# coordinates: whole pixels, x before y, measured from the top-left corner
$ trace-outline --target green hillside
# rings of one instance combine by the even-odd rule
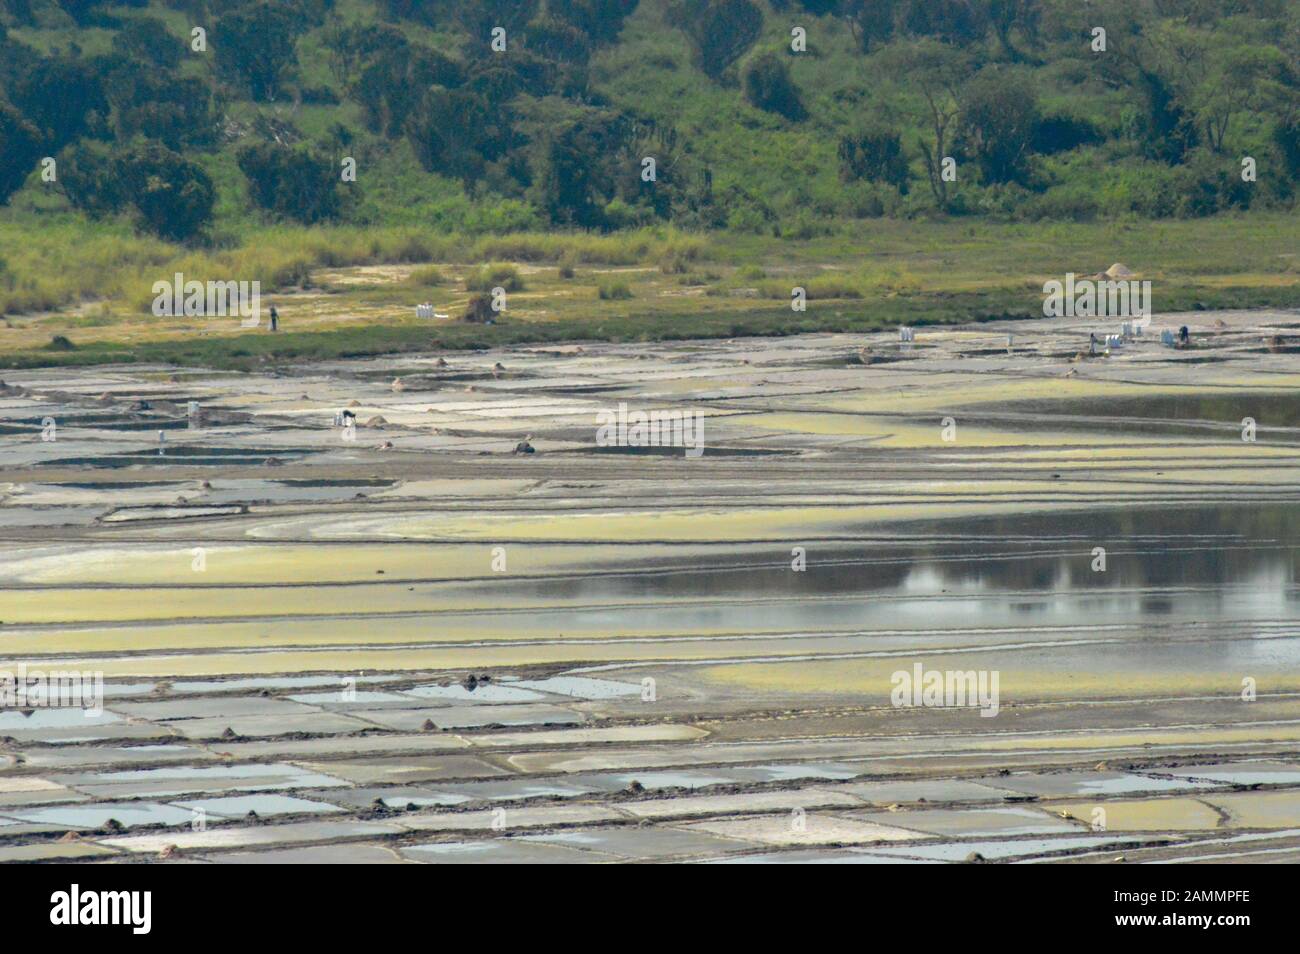
[[[0,312],[14,315],[113,297],[136,307],[142,282],[179,261],[213,262],[284,289],[307,283],[313,267],[445,259],[487,235],[624,232],[662,258],[693,234],[852,246],[894,221],[979,222],[997,226],[1259,216],[1263,235],[1287,241],[1300,160],[1300,0],[762,0],[279,0],[95,3],[82,0],[0,0]],[[554,260],[582,255],[553,244]]]

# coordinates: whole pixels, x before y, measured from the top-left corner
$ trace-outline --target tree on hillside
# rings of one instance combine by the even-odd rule
[[[887,43],[893,38],[898,9],[902,0],[842,0],[839,6],[839,12],[847,21],[859,48],[864,52],[869,52],[875,47]]]
[[[142,141],[115,155],[104,145],[83,142],[60,153],[59,187],[74,206],[95,217],[133,208],[142,226],[167,240],[184,241],[198,236],[211,220],[216,194],[212,181],[201,167],[157,142]]]
[[[469,34],[475,45],[489,43],[492,29],[499,27],[505,30],[508,45],[511,37],[521,33],[527,23],[536,17],[541,6],[540,0],[383,0],[382,4],[389,18],[414,20],[440,30],[447,30],[457,25]]]
[[[40,131],[11,106],[0,99],[0,203],[5,203],[14,192],[18,190],[34,168],[42,152],[42,139]]]
[[[706,168],[701,168],[688,152],[674,128],[647,117],[632,115],[625,112],[618,117],[615,133],[616,148],[610,160],[615,197],[631,210],[636,219],[645,220],[653,217],[667,220],[698,209],[708,201],[711,181]],[[648,182],[643,175],[645,157],[655,158],[655,179]]]
[[[491,31],[498,27],[506,30],[508,43],[510,37],[522,33],[528,23],[537,16],[540,6],[540,0],[460,0],[456,5],[457,16],[474,41],[487,44],[491,38]]]
[[[1290,65],[1279,74],[1263,84],[1263,102],[1273,122],[1272,141],[1279,153],[1290,181],[1300,180],[1300,65]],[[1295,39],[1300,43],[1300,29]]]
[[[213,106],[211,89],[206,81],[194,76],[181,76],[175,71],[155,68],[147,61],[118,52],[96,59],[97,69],[104,82],[116,138],[124,142],[138,136],[158,140],[175,150],[191,147],[208,147],[216,138],[218,118]]]
[[[617,38],[625,19],[638,7],[638,0],[547,0],[547,14],[579,29],[595,44],[612,42]]]
[[[1050,155],[1068,151],[1084,146],[1097,145],[1105,141],[1105,134],[1088,120],[1066,113],[1053,113],[1039,117],[1032,138],[1032,151]]]
[[[32,8],[32,0],[3,0],[3,8],[14,25],[20,27],[36,25],[35,12]]]
[[[601,155],[605,130],[598,120],[581,119],[563,127],[551,130],[532,147],[533,155],[530,165],[533,180],[528,196],[553,224],[581,228],[602,228],[605,223],[604,209],[606,193],[593,157]]]
[[[901,28],[913,37],[928,37],[952,44],[962,46],[974,43],[986,34],[988,26],[987,14],[982,4],[974,0],[903,0],[899,16]]]
[[[759,53],[747,62],[742,73],[742,84],[746,100],[756,108],[775,113],[793,121],[802,120],[806,114],[798,88],[792,80],[789,68],[784,57],[770,50]]]
[[[820,16],[838,13],[842,5],[841,0],[799,0],[799,7],[815,16]],[[776,3],[772,3],[774,9],[779,9]]]
[[[333,24],[322,31],[322,42],[329,51],[328,62],[331,73],[339,83],[346,87],[350,86],[362,68],[382,52],[405,52],[411,43],[401,31],[392,25],[355,22]]]
[[[761,9],[750,0],[677,0],[669,8],[670,21],[685,32],[692,45],[695,65],[710,77],[716,79],[754,44],[761,34],[763,21]]]
[[[11,38],[3,23],[0,23],[0,89],[10,89],[17,79],[28,74],[39,59],[39,54],[29,46]]]
[[[1135,65],[1135,82],[1145,107],[1140,116],[1137,131],[1146,145],[1148,156],[1170,163],[1181,163],[1200,142],[1200,135],[1193,117],[1176,89],[1167,77],[1156,70]]]
[[[256,101],[273,101],[281,89],[284,79],[297,66],[296,39],[302,22],[294,13],[292,8],[267,2],[237,8],[222,16],[215,25],[212,41],[217,66],[224,73],[238,77]]]
[[[1300,176],[1300,121],[1293,118],[1288,121],[1278,123],[1275,127],[1271,138],[1282,159],[1284,167],[1291,181]]]
[[[391,137],[401,136],[409,115],[418,104],[428,86],[459,87],[464,81],[463,71],[459,64],[437,51],[422,46],[404,45],[384,48],[362,69],[356,81],[350,88],[350,95],[362,106],[367,127]]]
[[[525,32],[525,45],[531,51],[548,60],[585,67],[589,59],[591,51],[591,41],[580,29],[556,17],[547,15],[529,22]]]
[[[511,195],[518,195],[534,181],[531,171],[536,165],[535,151],[528,144],[539,142],[571,119],[571,110],[578,107],[558,96],[539,98],[525,94],[494,101],[476,83],[454,90],[432,86],[407,122],[407,135],[422,166],[429,171],[461,179],[467,188],[484,188]],[[589,159],[595,165],[605,160],[595,155]],[[551,115],[550,121],[538,121],[538,115]]]
[[[141,17],[128,21],[112,40],[112,52],[154,68],[175,69],[185,48],[181,39],[169,31],[163,21],[154,17]]]
[[[484,96],[470,89],[450,89],[436,85],[428,88],[406,121],[405,128],[417,158],[425,170],[460,179],[468,185],[483,177],[486,164],[499,157],[503,123],[508,126],[508,112],[492,110]]]
[[[216,197],[215,189],[211,180],[202,168],[159,143],[146,142],[135,146],[122,157],[118,166],[121,182],[145,226],[164,238],[181,241],[196,237],[210,221]]]
[[[79,26],[89,26],[95,17],[95,8],[104,4],[107,0],[58,0],[58,4],[74,21]]]
[[[58,187],[73,207],[92,217],[98,217],[118,212],[129,204],[131,198],[126,195],[119,174],[118,159],[106,144],[90,141],[82,141],[64,148],[57,156],[57,165],[59,170]]]
[[[286,147],[264,141],[245,146],[237,153],[237,162],[247,181],[249,193],[256,204],[262,208],[305,223],[311,223],[335,218],[340,213],[342,200],[338,167],[331,158],[304,147]]]
[[[1155,14],[1148,3],[1129,0],[1100,0],[1088,8],[1065,7],[1060,12],[1067,30],[1078,38],[1077,56],[1086,56],[1104,84],[1129,94],[1137,101],[1128,124],[1130,134],[1141,143],[1145,153],[1151,158],[1170,163],[1179,163],[1200,143],[1200,134],[1189,103],[1189,83],[1194,81],[1192,63],[1200,57],[1192,34],[1169,29]],[[1105,30],[1106,49],[1105,55],[1088,54],[1087,40],[1097,26]]]
[[[939,207],[946,210],[949,204],[949,183],[943,177],[943,160],[950,155],[956,122],[960,112],[960,89],[972,72],[971,60],[961,51],[931,39],[922,39],[887,50],[888,64],[898,76],[919,92],[925,105],[926,132],[921,135],[920,147],[932,193]]]
[[[1194,107],[1201,117],[1201,126],[1207,143],[1214,151],[1223,151],[1234,119],[1249,108],[1256,101],[1265,81],[1287,75],[1287,64],[1283,53],[1275,47],[1263,45],[1239,45],[1230,47],[1215,46],[1207,51],[1207,62],[1193,95]]]
[[[1017,31],[1032,46],[1038,46],[1041,41],[1039,32],[1043,15],[1043,0],[987,0],[987,13],[988,21],[1003,53],[1010,60],[1018,62],[1038,57],[1029,57],[1014,43],[1013,32]]]
[[[1039,116],[1037,100],[1032,87],[1025,78],[995,67],[987,67],[964,86],[961,94],[958,139],[962,150],[974,156],[986,183],[1026,182],[1029,172],[1028,161]]]
[[[181,77],[169,79],[163,77],[145,81],[137,91],[137,101],[122,106],[118,113],[119,139],[129,139],[138,135],[158,140],[176,151],[192,146],[209,147],[217,137],[219,115],[213,110],[211,92],[205,82],[195,77]]]
[[[566,82],[575,77],[571,71],[560,71],[559,65],[524,49],[511,54],[508,58],[488,57],[478,61],[466,81],[466,86],[478,93],[493,105],[503,105],[522,93],[539,98],[554,95],[571,95],[581,91],[565,86]]]
[[[686,200],[692,167],[678,143],[676,132],[645,117],[611,108],[574,103],[557,96],[538,98],[522,96],[510,104],[515,114],[511,135],[513,148],[498,162],[497,188],[507,189],[512,182],[553,225],[605,230],[669,217]],[[654,174],[647,177],[646,157],[654,159]]]
[[[43,135],[46,148],[53,152],[82,135],[104,136],[109,108],[100,78],[88,62],[65,57],[35,60],[28,73],[14,81],[10,91],[12,103]]]
[[[863,180],[895,186],[902,195],[908,192],[908,170],[907,161],[898,132],[878,125],[841,137],[837,150],[840,166],[840,178],[846,182]]]

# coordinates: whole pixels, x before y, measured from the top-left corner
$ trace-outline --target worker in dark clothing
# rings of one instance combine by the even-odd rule
[[[1190,338],[1189,327],[1185,325],[1180,327],[1179,332],[1179,340],[1180,346],[1185,346],[1189,344]]]
[[[274,332],[278,331],[278,312],[273,304],[270,308],[270,331]]]

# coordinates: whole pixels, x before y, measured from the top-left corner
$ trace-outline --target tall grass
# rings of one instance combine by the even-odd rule
[[[634,297],[628,283],[624,281],[609,281],[598,284],[598,299],[603,300],[627,300]]]
[[[122,222],[87,223],[70,218],[54,225],[0,220],[0,312],[17,313],[51,310],[89,300],[117,301],[130,310],[147,311],[153,298],[152,285],[181,271],[187,281],[259,281],[265,293],[310,285],[313,269],[396,263],[557,262],[627,265],[675,255],[692,261],[708,254],[708,240],[669,229],[650,229],[611,234],[567,233],[522,233],[498,236],[470,237],[406,227],[275,227],[252,230],[232,248],[189,248],[133,234]]]
[[[4,221],[0,225],[0,312],[17,313],[51,310],[88,299],[120,299],[141,275],[162,268],[175,254],[175,247],[157,239],[134,236],[129,230],[87,226],[79,229],[65,224],[41,229]]]
[[[433,266],[425,266],[415,269],[405,278],[404,285],[411,287],[429,287],[441,285],[445,282],[446,278],[439,269]]]
[[[485,265],[466,278],[466,287],[468,291],[488,292],[499,286],[509,292],[524,290],[524,284],[516,268],[508,263],[494,263]]]

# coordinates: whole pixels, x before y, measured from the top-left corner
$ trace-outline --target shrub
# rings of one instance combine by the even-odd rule
[[[1042,220],[1067,221],[1084,221],[1093,219],[1101,209],[1097,199],[1086,191],[1061,188],[1051,190],[1044,194],[1032,197],[1021,206],[1019,213],[1021,217],[1034,221]]]
[[[469,322],[486,322],[495,320],[495,313],[491,306],[491,297],[486,294],[475,294],[469,299],[463,319]]]
[[[494,288],[502,286],[508,293],[523,290],[525,286],[515,267],[507,263],[486,264],[466,278],[466,287],[468,291],[489,292]]]
[[[659,260],[660,271],[664,274],[686,274],[689,270],[691,261],[695,256],[681,249],[670,249]]]
[[[603,300],[625,300],[633,298],[632,292],[627,282],[614,280],[600,283],[598,287],[598,299]]]
[[[406,279],[406,284],[414,286],[436,286],[442,284],[445,280],[440,270],[433,266],[428,266],[420,268],[413,269]]]
[[[312,223],[337,217],[341,211],[340,177],[333,161],[304,147],[289,148],[269,143],[258,143],[241,148],[237,154],[237,164],[247,179],[250,196],[260,207],[303,222]]]
[[[1088,120],[1062,113],[1058,113],[1039,118],[1033,129],[1031,144],[1033,151],[1049,155],[1072,150],[1083,146],[1096,145],[1105,140],[1101,131]]]
[[[304,86],[299,89],[299,95],[303,103],[312,104],[337,105],[340,101],[338,95],[330,87],[323,85],[319,86]]]
[[[903,151],[899,132],[881,127],[872,127],[841,137],[838,149],[841,179],[846,182],[864,179],[871,182],[885,183],[897,187],[902,194],[907,192],[908,172],[907,161]]]
[[[793,121],[802,120],[806,114],[798,89],[791,78],[789,68],[783,57],[771,51],[764,51],[751,59],[746,65],[742,77],[745,98],[754,107],[783,116]]]

